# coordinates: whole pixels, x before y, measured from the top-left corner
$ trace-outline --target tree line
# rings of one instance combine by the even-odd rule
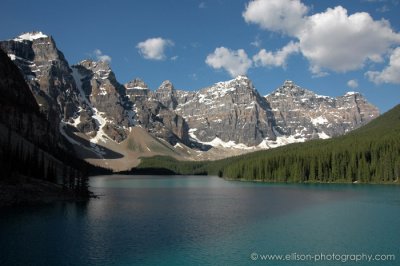
[[[192,162],[182,162],[172,158],[164,157],[143,158],[139,168],[165,168],[180,174],[209,174],[231,179],[267,181],[268,182],[321,182],[325,183],[336,182],[352,183],[356,182],[365,183],[398,183],[400,176],[400,104],[365,126],[343,136],[326,140],[315,140],[302,143],[292,144],[273,149],[261,151],[216,161]]]
[[[82,196],[89,195],[88,185],[89,186],[88,178],[89,170],[88,164],[59,149],[56,154],[57,158],[46,151],[27,141],[5,126],[7,137],[1,139],[0,144],[0,166],[1,172],[0,179],[4,182],[14,182],[17,177],[28,177],[43,180],[61,185],[64,189],[72,191]]]

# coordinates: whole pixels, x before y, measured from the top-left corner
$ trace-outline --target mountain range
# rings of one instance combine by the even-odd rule
[[[165,81],[155,90],[151,90],[143,80],[136,78],[125,84],[120,83],[107,62],[87,59],[71,66],[57,46],[53,38],[41,32],[28,32],[10,40],[0,41],[0,47],[20,70],[37,104],[36,109],[48,120],[48,131],[52,133],[50,140],[61,146],[66,141],[74,150],[75,154],[93,164],[119,170],[129,169],[138,164],[140,156],[168,155],[178,159],[195,160],[212,160],[263,149],[273,148],[291,143],[339,136],[368,123],[379,115],[379,110],[365,99],[359,92],[349,92],[339,97],[322,96],[296,85],[293,81],[284,81],[283,85],[264,96],[260,95],[247,76],[239,76],[231,80],[217,83],[206,88],[194,91],[176,89],[171,81]]]

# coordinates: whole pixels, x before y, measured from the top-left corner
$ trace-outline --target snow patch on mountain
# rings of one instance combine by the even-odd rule
[[[344,96],[351,96],[355,95],[360,94],[359,92],[351,91],[347,92]]]
[[[40,32],[29,32],[22,34],[14,39],[14,41],[22,42],[22,41],[26,40],[31,41],[42,38],[48,38],[48,36],[39,31]]]
[[[330,122],[324,117],[320,116],[319,117],[313,118],[311,120],[312,124],[316,126],[323,124],[326,124]]]

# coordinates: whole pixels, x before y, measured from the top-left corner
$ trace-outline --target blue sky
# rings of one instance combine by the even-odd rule
[[[247,74],[262,95],[269,93],[289,78],[299,85],[324,95],[339,96],[348,91],[358,91],[364,94],[368,100],[379,107],[381,111],[386,111],[400,102],[400,0],[354,0],[336,1],[321,0],[317,1],[305,0],[199,0],[93,1],[54,1],[3,0],[0,15],[0,39],[10,39],[25,31],[39,30],[54,37],[58,47],[65,55],[71,65],[87,58],[108,60],[119,81],[123,84],[136,77],[141,78],[154,90],[166,79],[171,80],[178,89],[195,90],[211,85],[216,82],[230,79],[237,74]]]

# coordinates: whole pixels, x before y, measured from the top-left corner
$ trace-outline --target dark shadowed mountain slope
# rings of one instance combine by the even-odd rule
[[[29,87],[25,82],[18,68],[2,50],[0,50],[0,93],[1,97],[0,102],[0,166],[2,170],[0,176],[0,206],[18,203],[29,203],[55,200],[59,199],[86,198],[89,194],[87,184],[87,172],[90,168],[88,164],[78,159],[70,151],[71,146],[50,124],[46,116],[42,113]]]

